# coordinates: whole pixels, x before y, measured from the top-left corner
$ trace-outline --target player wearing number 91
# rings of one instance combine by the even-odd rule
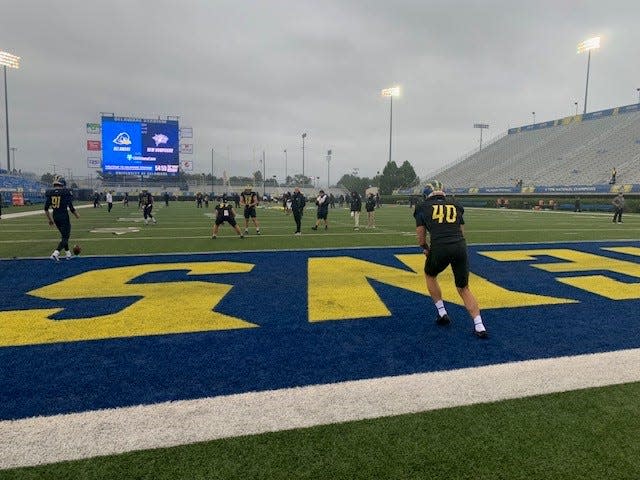
[[[474,322],[474,335],[485,339],[488,335],[482,320],[478,303],[468,286],[469,270],[467,247],[464,235],[464,208],[458,203],[447,198],[444,192],[442,183],[438,181],[432,181],[426,185],[423,191],[424,200],[416,206],[414,213],[418,243],[427,257],[425,263],[425,274],[428,291],[438,311],[437,325],[446,325],[451,322],[443,302],[441,290],[436,276],[451,265],[457,290]],[[426,231],[430,233],[430,245],[426,244]]]
[[[61,235],[61,239],[57,247],[49,258],[55,261],[59,260],[60,251],[65,250],[67,259],[71,259],[71,253],[68,243],[71,231],[71,225],[68,213],[69,209],[77,219],[79,217],[72,203],[73,198],[73,194],[66,186],[66,181],[59,177],[54,180],[53,185],[54,188],[46,191],[46,198],[44,208],[50,227],[55,224]],[[48,212],[51,207],[52,213]]]

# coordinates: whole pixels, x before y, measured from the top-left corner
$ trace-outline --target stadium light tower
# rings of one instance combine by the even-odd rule
[[[584,107],[583,113],[586,114],[587,112],[587,108],[588,88],[589,80],[590,64],[591,50],[594,50],[600,48],[600,36],[596,37],[593,37],[584,41],[579,43],[577,47],[577,53],[579,54],[584,52],[588,52],[588,58],[586,80]]]
[[[536,117],[535,119],[536,112],[534,111],[532,111],[533,124],[537,123],[536,122]]]
[[[400,95],[400,86],[396,86],[388,88],[382,90],[381,93],[382,96],[388,96],[390,99],[390,118],[389,141],[389,155],[388,162],[390,163],[392,160],[392,129],[393,107],[393,97],[396,97]]]
[[[487,124],[483,124],[477,123],[472,126],[475,128],[480,129],[480,134],[479,151],[483,150],[482,149],[482,135],[483,129],[488,129],[489,127],[489,125]]]
[[[211,194],[212,196],[214,192],[213,189],[213,147],[211,147]]]
[[[302,173],[303,181],[304,183],[305,169],[305,140],[307,136],[307,133],[303,133],[302,136]]]
[[[0,50],[0,64],[3,66],[4,80],[5,115],[6,137],[6,148],[7,166],[7,170],[10,171],[10,144],[9,127],[8,106],[7,83],[7,67],[19,69],[20,57],[14,55]]]
[[[284,149],[285,165],[285,184],[287,184],[288,173],[287,162],[288,164],[287,153],[287,149]]]
[[[640,105],[640,88],[636,88],[636,89],[638,93],[638,102]]]

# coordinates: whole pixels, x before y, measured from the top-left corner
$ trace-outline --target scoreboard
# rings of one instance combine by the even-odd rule
[[[103,116],[101,120],[102,132],[102,169],[103,173],[127,174],[174,175],[178,173],[179,165],[179,125],[177,120],[151,119],[145,119],[109,116]]]

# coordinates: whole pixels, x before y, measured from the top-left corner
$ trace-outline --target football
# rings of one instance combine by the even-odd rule
[[[81,252],[81,248],[78,244],[74,245],[72,251],[74,255],[79,255]]]

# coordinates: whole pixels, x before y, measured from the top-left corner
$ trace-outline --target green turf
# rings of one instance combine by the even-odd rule
[[[640,383],[592,389],[407,415],[244,437],[58,464],[54,465],[0,472],[0,479],[195,479],[501,479],[518,480],[541,479],[568,480],[637,479],[640,471],[640,419]]]
[[[353,221],[347,209],[331,209],[329,215],[330,226],[328,230],[311,231],[311,227],[315,221],[315,210],[309,208],[303,218],[303,236],[293,237],[295,227],[293,218],[277,208],[259,208],[258,215],[263,234],[258,238],[253,227],[245,240],[239,240],[234,232],[227,226],[222,229],[217,240],[211,240],[212,219],[205,215],[213,209],[197,209],[191,202],[172,202],[167,209],[159,202],[154,210],[159,224],[145,226],[141,221],[141,212],[133,205],[127,209],[116,203],[111,213],[107,213],[106,208],[79,208],[80,220],[72,219],[71,244],[81,244],[84,255],[100,255],[146,253],[197,252],[228,250],[245,250],[315,248],[359,246],[415,245],[415,225],[409,208],[405,206],[386,206],[376,211],[376,230],[366,228],[366,212],[361,213],[361,231],[353,231]],[[609,215],[603,214],[468,209],[466,216],[466,233],[469,243],[491,243],[532,242],[638,238],[640,234],[640,215],[627,215],[624,224],[612,224]],[[0,222],[0,258],[48,256],[57,244],[59,238],[56,228],[48,226],[44,213],[34,216],[15,218],[3,218]],[[92,228],[138,228],[139,232],[116,235],[110,233],[91,233]]]
[[[198,444],[39,467],[0,472],[0,479],[87,479],[94,478],[189,479],[315,478],[346,479],[366,478],[465,479],[640,479],[640,383],[629,384],[409,415],[224,440]],[[87,255],[139,253],[399,245],[415,245],[414,225],[409,207],[386,206],[376,212],[377,229],[355,231],[347,209],[329,210],[330,230],[312,232],[315,212],[309,209],[303,221],[303,237],[293,237],[294,220],[278,209],[260,209],[258,213],[264,235],[257,237],[252,227],[248,239],[240,241],[227,226],[216,241],[210,239],[211,219],[190,203],[172,203],[169,208],[156,208],[159,225],[148,227],[130,220],[141,216],[134,205],[127,210],[118,204],[110,215],[104,209],[80,209],[81,219],[73,223],[72,243],[80,243]],[[490,243],[636,239],[640,236],[640,215],[627,215],[624,224],[612,224],[610,215],[602,214],[468,209],[465,219],[469,243]],[[0,258],[48,256],[59,238],[41,216],[0,220]],[[140,232],[118,236],[108,233],[88,233],[93,227],[140,227]],[[363,211],[361,225],[366,225],[366,215]]]

